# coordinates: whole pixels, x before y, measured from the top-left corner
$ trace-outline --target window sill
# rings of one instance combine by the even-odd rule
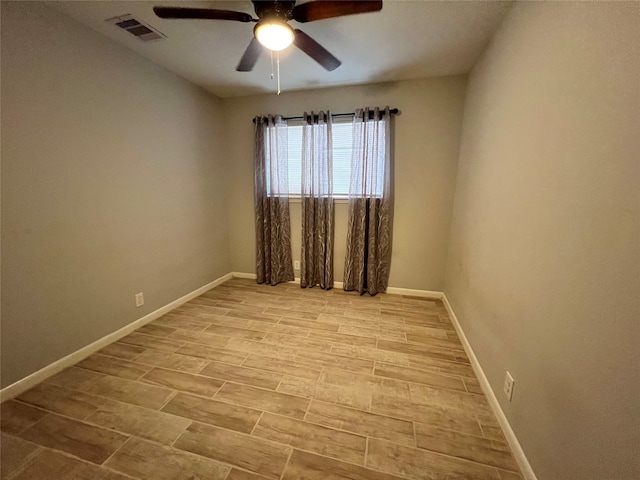
[[[348,198],[346,197],[334,197],[334,203],[337,204],[348,204]],[[301,197],[294,197],[290,196],[289,199],[289,203],[292,204],[301,204]]]

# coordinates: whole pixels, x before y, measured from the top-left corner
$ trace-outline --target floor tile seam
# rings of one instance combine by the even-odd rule
[[[271,412],[266,411],[262,413],[264,413],[289,419],[297,420],[297,421],[308,424],[312,426],[319,427],[330,430],[333,432],[336,432],[346,434],[352,437],[357,437],[363,440],[365,440],[371,436],[363,433],[350,431],[338,428],[331,426],[305,420]],[[253,433],[255,426],[250,435],[259,438],[269,439]],[[334,445],[341,446],[338,442],[333,442]],[[392,443],[399,445],[404,445],[399,443],[390,441]],[[295,448],[299,448],[289,444],[283,444],[285,445],[289,445]],[[283,443],[276,440],[270,440],[279,443]],[[257,422],[256,425],[257,426],[259,422]],[[371,437],[374,438],[379,438],[377,437]]]
[[[396,417],[385,413],[380,413],[361,409],[351,406],[337,403],[326,400],[312,398],[311,400],[317,403],[323,403],[337,406],[342,408],[375,416],[382,417],[401,422],[406,423],[413,423],[415,420],[408,420],[405,418]]]
[[[210,424],[200,421],[192,420],[190,426],[181,435],[181,436],[188,432],[190,427],[194,424],[199,424],[204,426],[222,430],[235,434],[251,438],[258,441],[280,446],[289,447],[293,449],[298,448],[288,444],[255,435],[251,433],[243,432],[223,426]],[[179,440],[180,436],[176,441],[173,442],[172,448],[210,459],[231,465],[235,467],[236,465],[209,457],[185,450],[174,445]],[[262,413],[273,413],[265,410]],[[301,420],[291,417],[286,417],[296,420]],[[333,458],[332,456],[327,458]]]
[[[382,341],[391,343],[392,344],[397,344],[401,347],[405,348],[410,349],[414,347],[422,347],[427,348],[438,353],[444,353],[442,354],[451,353],[465,353],[464,347],[456,348],[450,348],[446,346],[431,344],[427,343],[411,342],[398,342],[397,340],[393,340],[381,339]],[[407,353],[410,354],[416,354],[414,353]]]
[[[35,449],[25,457],[17,467],[2,480],[11,480],[15,478],[25,470],[26,466],[40,454],[42,450],[52,450],[52,449],[22,438],[5,432],[1,432],[11,437],[16,438],[35,446]]]
[[[379,335],[359,335],[355,333],[346,333],[338,331],[333,334],[337,335],[341,335],[347,337],[364,338],[376,340],[379,339]],[[340,324],[339,324],[341,328],[343,326],[350,327],[350,325]],[[370,328],[368,327],[356,327],[359,328]]]
[[[231,338],[253,341],[261,342],[265,338],[267,334],[272,332],[265,332],[256,330],[242,329],[238,327],[233,327],[222,325],[212,325],[215,326],[220,326],[226,328],[233,328],[238,330],[242,330],[248,332],[256,332],[258,335],[251,335],[247,336],[239,335],[235,335],[232,333],[224,333]],[[216,334],[218,333],[213,333]]]
[[[476,462],[463,458],[457,457],[434,451],[417,448],[415,450],[420,450],[426,452],[439,456],[445,457],[450,460],[461,462],[466,465],[470,467],[482,467],[485,469],[494,471],[497,476],[496,478],[500,478],[499,470],[503,470],[508,472],[512,472],[511,471],[486,464]],[[389,471],[379,470],[375,470],[384,473],[395,475],[399,475]],[[438,472],[447,474],[448,472],[438,468]],[[400,445],[406,448],[412,448],[405,445]],[[367,462],[367,458],[365,458],[365,467]],[[373,470],[373,468],[367,467],[368,468]]]
[[[162,446],[167,446],[167,444],[162,443],[156,440],[141,436],[141,435],[123,431],[110,427],[106,427],[102,425],[88,421],[88,416],[84,421],[102,428],[110,429],[118,433],[122,433],[135,438],[151,443]],[[185,417],[161,410],[157,412],[167,417],[172,417],[177,420],[186,420],[187,422],[191,422],[194,420],[189,418]],[[188,429],[188,425],[179,431],[175,439],[168,444],[171,445]],[[145,408],[144,406],[139,408]],[[154,411],[150,409],[146,410]],[[97,411],[93,413],[98,413]]]
[[[375,406],[372,406],[372,410],[373,411],[369,412],[374,414],[388,417],[394,419],[409,422],[425,424],[424,422],[419,421],[414,418],[396,416],[392,416],[382,412],[375,410]],[[476,435],[466,432],[459,430],[452,429],[441,427],[437,427],[442,429],[456,434],[467,435],[471,435],[485,439],[489,440],[493,440],[492,438]],[[449,409],[446,413],[450,413]]]
[[[256,321],[261,321],[269,323],[273,323],[275,324],[279,322],[282,316],[270,315],[265,313],[246,315],[241,315],[240,313],[230,312],[222,316],[229,319],[237,319],[249,321],[253,320]],[[260,320],[260,318],[267,318],[272,319],[277,321],[270,322],[267,320]],[[264,315],[259,318],[248,318],[253,315]],[[247,313],[245,312],[241,312],[242,314]]]
[[[189,302],[178,307],[173,310],[179,313],[183,313],[196,317],[200,317],[212,315],[224,316],[228,311],[233,309],[226,307],[220,307],[216,304],[217,305],[212,305],[204,303],[194,303],[190,300]]]
[[[178,394],[184,394],[207,400],[212,400],[214,396],[208,396],[190,391],[168,387],[163,385],[143,382],[139,382],[143,385],[148,386],[155,386],[168,390],[172,393],[169,398],[162,407],[157,409],[125,401],[108,396],[104,394],[99,394],[62,386],[55,385],[74,392],[86,394],[101,398],[109,401],[146,409],[152,411],[168,414],[162,410],[170,403]],[[20,402],[33,407],[39,408],[48,412],[63,415],[58,412],[53,411],[41,406],[34,405],[22,400]],[[105,374],[105,376],[110,376],[121,380],[121,377]],[[224,385],[224,382],[216,392]],[[96,412],[91,412],[88,416],[89,416]],[[129,381],[138,382],[137,380],[131,380]]]
[[[129,441],[133,436],[157,445],[163,445],[156,441],[144,439],[144,438],[133,435],[129,433],[123,432],[113,428],[106,427],[91,422],[86,419],[91,415],[96,412],[94,412],[83,419],[80,419],[56,412],[51,412],[51,413],[64,419],[81,423],[86,426],[108,431],[116,433],[122,436],[127,437],[123,443],[123,444]],[[19,438],[44,448],[58,452],[66,453],[69,456],[79,459],[84,460],[85,462],[95,466],[101,466],[102,464],[95,463],[74,455],[68,452],[39,443],[35,440],[26,439],[20,436]],[[121,445],[117,450],[123,446]],[[83,440],[83,446],[85,443]]]
[[[174,309],[148,323],[148,325],[153,325],[167,328],[180,329],[180,327],[176,327],[174,324],[183,322],[185,317],[191,322],[203,325],[203,329],[212,323],[191,313],[181,312],[177,311]],[[192,330],[195,331],[203,331],[201,330]],[[187,329],[181,328],[185,331]]]
[[[245,359],[243,361],[248,357],[249,353],[243,351],[233,350],[229,348],[225,347],[214,347],[207,345],[199,344],[192,342],[187,342],[187,344],[194,345],[198,347],[208,347],[208,349],[215,353],[216,352],[223,354],[230,353],[228,354],[236,355],[240,356],[245,355]],[[198,358],[205,359],[211,361],[215,361],[219,363],[223,363],[231,365],[237,365],[221,360],[211,359],[207,357],[200,357],[194,356],[194,358]],[[187,347],[189,345],[185,345],[183,348]]]
[[[294,450],[296,450],[329,459],[368,469],[374,471],[378,471],[365,466],[366,459],[365,452],[366,451],[362,451],[363,456],[362,458],[364,463],[360,464],[356,463],[322,453],[312,450],[301,447],[265,439],[261,437],[253,437],[263,440],[267,440],[280,445],[291,448],[291,456]],[[286,470],[286,464],[285,467]]]
[[[29,462],[33,460],[43,450],[50,451],[63,456],[80,462],[84,464],[111,472],[132,480],[141,480],[138,478],[104,465],[106,462],[113,454],[108,457],[102,464],[98,464],[94,463],[65,451],[34,443],[24,439],[22,440],[33,444],[37,446],[39,450],[34,451],[23,464],[5,480],[9,480],[16,477],[18,472],[22,472]],[[123,445],[129,441],[128,439],[113,453],[115,454]]]
[[[450,432],[458,435],[474,437],[475,439],[484,440],[491,441],[489,442],[497,441],[504,444],[506,447],[510,447],[506,441],[502,441],[471,433],[459,431],[454,429],[446,428],[438,426],[439,427],[431,427],[436,428],[440,430],[445,430],[446,432]],[[415,424],[413,426],[422,425],[431,426],[424,422],[414,420],[411,422]],[[417,438],[417,429],[415,432]]]
[[[383,351],[406,354],[415,356],[423,358],[432,359],[442,361],[444,361],[458,365],[470,366],[470,363],[450,359],[446,358],[442,358],[437,356],[432,356],[425,354],[422,355],[414,353],[404,352],[396,350],[386,349],[379,346],[378,345],[377,349]],[[439,351],[434,353],[440,353]]]
[[[293,455],[295,449],[293,448],[292,448],[288,456],[287,461],[286,461],[281,474],[280,477],[281,480],[284,478],[284,475],[291,460],[291,458]]]
[[[411,420],[395,417],[382,413],[373,412],[325,400],[317,400],[311,397],[303,397],[298,395],[281,392],[274,392],[291,396],[309,401],[305,410],[305,414],[302,419],[285,414],[281,412],[274,412],[260,408],[255,407],[229,401],[222,401],[214,396],[213,398],[201,397],[209,400],[213,400],[228,405],[234,405],[265,413],[286,417],[292,419],[330,428],[334,430],[341,431],[348,433],[352,433],[363,436],[364,434],[321,424],[314,422],[309,422],[305,419],[312,401],[315,401],[329,404],[357,411],[404,422],[413,422]],[[186,418],[193,422],[207,424],[206,422],[176,415],[182,418]],[[396,442],[385,440],[395,444]],[[266,390],[268,391],[274,393],[270,390]],[[399,443],[398,443],[398,445],[404,445]],[[223,427],[218,427],[221,428],[227,428]],[[234,431],[236,430],[228,429]]]
[[[467,377],[470,378],[477,378],[470,364],[459,362],[452,360],[445,359],[433,357],[423,356],[418,355],[409,353],[405,353],[405,355],[409,355],[408,362],[419,362],[416,359],[411,357],[424,358],[430,360],[440,362],[445,362],[448,364],[453,364],[450,366],[463,366],[471,369],[475,377]],[[391,351],[389,350],[379,349],[382,351]],[[415,367],[410,367],[415,369],[419,369],[421,368]],[[448,368],[444,367],[439,366],[436,368]],[[395,353],[401,353],[400,351]]]
[[[11,399],[6,402],[7,403],[11,401],[25,406],[39,410],[45,414],[41,418],[52,412],[40,406],[30,404],[16,397],[16,398]],[[41,419],[39,418],[29,425],[16,432],[12,432],[10,433],[4,430],[0,430],[1,433],[12,436],[16,437],[35,424],[35,423]]]
[[[209,423],[199,420],[187,419],[191,422],[187,428],[178,437],[171,445],[171,447],[181,452],[185,452],[205,458],[230,465],[237,468],[237,465],[210,457],[186,450],[176,446],[175,443],[185,434],[189,432],[189,428],[194,424],[198,424],[207,427],[217,429],[236,434],[248,437],[253,439],[267,442],[271,444],[275,444],[283,446],[290,446],[288,444],[253,435],[252,432],[258,424],[257,420],[250,433],[244,432],[220,425]],[[265,410],[256,410],[262,412],[262,414],[267,413],[272,413]],[[300,420],[292,417],[287,417],[296,420]],[[259,418],[263,418],[261,414]],[[146,440],[142,438],[141,440]]]
[[[363,369],[348,369],[352,367],[348,367],[344,368],[339,365],[331,364],[325,364],[330,362],[326,361],[328,362],[317,364],[317,367],[328,368],[334,368],[342,372],[351,374],[356,375],[369,375],[369,373]],[[348,360],[351,357],[347,357]]]
[[[369,444],[369,437],[367,437],[365,441],[365,449],[363,461],[363,465],[366,469],[367,458],[368,456]]]
[[[253,436],[254,436],[253,434],[260,421],[263,417],[266,411],[262,410],[259,416],[248,435]]]
[[[161,446],[167,446],[167,445],[156,440],[128,432],[112,427],[108,427],[90,420],[89,417],[103,410],[99,407],[98,408],[83,418],[73,417],[63,413],[47,410],[47,413],[61,417],[67,420],[78,422],[91,427],[111,431],[130,438],[137,438],[141,440]],[[107,399],[113,402],[136,407],[148,410],[152,412],[159,413],[164,416],[173,417],[177,419],[183,419],[192,422],[195,420],[159,410],[155,410],[145,407],[111,399]],[[48,449],[59,451],[59,450],[39,444],[30,440],[27,440],[17,435],[12,435],[40,446]],[[34,422],[29,428],[39,422]],[[88,461],[87,462],[93,465],[98,465]],[[186,431],[187,427],[183,430]],[[182,434],[181,432],[178,436]]]
[[[227,477],[231,472],[231,468],[239,468],[232,464],[216,459],[209,457],[177,447],[175,444],[188,429],[187,429],[179,435],[170,445],[155,444],[161,447],[165,447],[176,451],[183,455],[191,456],[200,459],[204,459],[210,462],[215,463],[223,467],[229,468],[229,472],[227,473]],[[146,442],[148,440],[138,437],[134,437]],[[197,422],[192,421],[190,425]],[[115,470],[118,474],[121,471]],[[144,478],[139,480],[145,480]]]
[[[380,435],[375,435],[370,433],[366,433],[360,432],[354,430],[350,430],[316,422],[311,421],[306,419],[306,414],[304,420],[299,420],[312,425],[323,427],[339,432],[358,436],[364,438],[369,439],[373,439],[382,440],[395,445],[408,447],[409,445],[397,441],[389,440],[388,438],[384,438]],[[391,431],[391,433],[395,433],[399,435],[405,435],[400,432],[395,432]],[[370,413],[369,411],[364,413]]]
[[[289,345],[285,343],[273,342],[265,342],[266,337],[259,341],[266,345],[270,345],[284,347],[296,348],[300,350],[303,349],[311,349],[315,351],[323,352],[323,350],[314,348],[313,347],[303,346],[298,347],[293,345]],[[321,340],[315,340],[311,338],[302,336],[296,336],[293,338],[299,338],[309,340],[316,342],[321,342]],[[293,336],[292,335],[275,332],[269,332],[272,333],[278,333],[281,335]]]
[[[278,307],[270,307],[266,308],[263,314],[273,316],[285,317],[295,319],[314,321],[318,320],[319,313],[307,310],[296,310],[280,306]],[[283,311],[287,314],[277,313],[279,314],[273,313],[273,310]],[[307,316],[301,316],[301,314],[307,314],[312,317],[315,315],[315,318],[310,318]],[[268,312],[271,308],[272,312]],[[287,312],[291,312],[290,314]]]
[[[447,350],[451,350],[457,353],[465,353],[464,348],[460,343],[460,348],[456,347],[447,347],[439,345],[432,345],[428,343],[412,341],[408,340],[405,342],[409,345],[425,346],[430,347]]]
[[[420,447],[416,447],[417,450],[423,451],[431,453],[452,459],[462,461],[471,464],[484,467],[491,469],[502,470],[509,472],[515,472],[520,473],[519,470],[509,470],[508,468],[500,467],[486,463],[450,454]],[[512,454],[510,454],[512,458],[515,465],[517,465],[516,461]],[[499,476],[499,472],[497,472]]]
[[[336,358],[342,359],[347,362],[350,360],[352,361],[356,360],[363,363],[367,362],[367,363],[371,362],[372,364],[376,361],[374,360],[362,359],[350,357],[333,353],[329,352],[318,352],[314,351],[310,352],[309,351],[305,352],[302,353],[306,353],[315,354],[319,353],[324,355],[328,355],[334,357],[338,357]],[[346,369],[342,369],[340,370],[344,370]],[[297,354],[300,355],[300,353]]]
[[[214,360],[211,360],[208,365],[204,367],[199,373],[194,375],[201,376],[207,378],[211,378],[220,380],[225,381],[234,381],[234,380],[227,379],[222,378],[204,374],[202,372],[212,363],[223,363],[224,365],[228,365],[232,367],[236,367],[248,370],[265,373],[273,374],[273,372],[255,367],[250,366],[240,365],[227,364],[223,362],[218,362]],[[235,380],[237,383],[243,383],[239,380]],[[245,359],[242,363],[246,362],[246,357]],[[282,378],[278,384],[279,385],[282,380]],[[281,376],[284,374],[278,374]]]
[[[413,421],[411,422],[412,426],[414,443],[414,448],[418,448],[417,442],[417,438],[416,423],[417,422]]]
[[[108,468],[105,464],[119,451],[134,437],[130,435],[118,448],[101,463],[100,466],[104,468]]]
[[[140,405],[116,399],[105,395],[92,392],[55,384],[44,381],[40,384],[46,384],[67,390],[73,392],[105,399],[110,401],[114,401],[152,410],[159,411],[159,409],[155,409]],[[45,410],[48,412],[59,414],[59,413],[42,406],[30,403],[25,400],[17,400],[21,397],[17,397],[16,400],[27,405]],[[112,377],[121,380],[127,380],[133,382],[138,382],[137,380],[126,379],[112,375],[106,374],[105,377]],[[174,394],[178,390],[166,387],[162,387]],[[140,383],[145,386],[159,386],[154,384],[142,382]],[[31,390],[27,390],[26,394]]]
[[[310,454],[342,463],[365,469],[374,472],[389,475],[393,478],[400,480],[412,480],[408,477],[400,476],[398,474],[386,472],[383,470],[378,469],[367,465],[368,446],[365,450],[365,454],[362,464],[355,463],[339,458],[334,457],[321,453],[314,451],[296,447],[289,445],[293,451],[297,450],[306,453]]]
[[[170,396],[169,395],[167,400],[158,411],[161,412],[177,395],[179,391],[180,390],[177,390],[173,389],[173,393]],[[167,413],[165,412],[164,412],[162,413]]]
[[[346,348],[350,347],[355,348],[366,348],[375,349],[375,343],[370,345],[360,345],[352,343],[343,343],[339,341],[335,340],[331,345],[331,349],[336,348],[336,349],[341,348]],[[374,360],[363,357],[350,356],[347,358],[351,358],[367,360]],[[337,355],[339,355],[330,351],[326,353],[331,353]],[[359,337],[362,338],[369,338],[371,337]],[[341,355],[344,356],[346,355]]]
[[[225,383],[219,389],[214,396],[210,398],[216,400],[216,397],[220,391],[224,388],[224,385],[229,384],[237,385],[242,386],[259,389],[268,393],[281,395],[286,396],[294,397],[299,399],[308,400],[310,401],[310,398],[301,396],[300,395],[280,392],[262,387],[251,385],[242,384],[237,382],[226,380]],[[258,408],[247,406],[247,408],[251,408],[255,410],[264,410]],[[246,406],[236,403],[231,403],[233,405]],[[231,404],[227,400],[227,402],[221,402]],[[277,413],[275,412],[268,412],[271,413]]]
[[[180,370],[163,365],[142,362],[133,359],[129,361],[137,365],[148,366],[152,368],[160,368],[180,373],[184,373],[196,375],[203,369],[206,368],[206,365],[196,372],[192,371],[184,370]],[[190,358],[201,360],[207,360],[207,365],[213,360],[202,357],[197,357],[176,353],[172,354],[181,355]],[[149,370],[135,380],[138,380],[151,371]],[[166,351],[162,353],[167,353]]]
[[[372,406],[370,406],[371,410],[366,410],[355,408],[356,407],[336,403],[324,400],[311,399],[317,402],[326,403],[353,410],[364,413],[386,418],[397,421],[409,423],[413,423],[416,421],[400,417],[394,416],[379,412],[373,411]],[[372,435],[368,435],[373,438],[379,438]],[[465,433],[451,430],[456,433]],[[485,438],[484,436],[480,438]],[[391,441],[390,441],[392,443],[396,443]]]
[[[263,353],[256,353],[249,351],[244,350],[240,350],[228,345],[222,346],[213,346],[209,344],[198,343],[197,341],[193,340],[185,343],[195,344],[194,345],[207,347],[215,351],[220,349],[225,350],[232,353],[232,354],[249,355],[253,354],[254,355],[268,356],[271,358],[282,359],[282,357],[272,357]],[[271,344],[262,343],[258,341],[236,338],[238,339],[262,344],[272,346]],[[222,363],[228,363],[226,362],[219,362]],[[230,339],[235,337],[229,337]],[[202,356],[197,358],[203,358]],[[295,348],[293,347],[287,347],[290,348]]]
[[[139,383],[143,385],[149,386],[153,386],[170,390],[174,391],[191,392],[188,390],[184,390],[180,388],[173,386],[169,386],[165,384],[148,380],[144,381],[144,377],[148,374],[154,369],[166,370],[175,373],[195,376],[196,377],[201,377],[205,379],[222,380],[204,375],[176,370],[163,367],[158,367],[154,366],[153,368],[144,374],[140,377],[136,379],[131,379],[120,377],[116,375],[109,374],[105,374],[105,375],[120,379],[127,380]],[[82,392],[87,393],[95,394],[90,392]]]
[[[165,350],[161,348],[157,348],[152,346],[131,343],[121,342],[128,345],[140,347],[145,349],[154,350],[163,353],[176,353],[179,349],[183,347],[186,342],[187,341],[182,341],[181,340],[182,344],[174,349],[170,350]],[[160,339],[159,337],[154,337],[152,338],[156,338]],[[116,357],[114,358],[118,358],[120,357]]]
[[[220,401],[216,399],[216,397],[225,385],[230,382],[225,380],[223,384],[219,387],[215,394],[209,399],[214,400]],[[222,403],[224,403],[223,401]]]
[[[265,372],[278,373],[288,376],[296,377],[297,378],[301,378],[309,380],[308,376],[304,376],[298,375],[294,373],[272,370],[265,369],[258,369],[260,370],[264,370]],[[270,357],[268,358],[273,358],[279,360],[287,361],[289,359],[284,359],[276,357]],[[296,361],[298,360],[294,360],[292,361]],[[240,365],[243,366],[245,365]],[[248,368],[250,367],[245,367]]]
[[[94,353],[98,353],[105,356],[109,356],[120,359],[125,360],[131,360],[128,358],[120,357],[115,355],[103,352],[104,349],[113,345],[119,345],[127,347],[135,347],[135,346],[129,344],[123,343],[118,340],[116,340],[97,351]],[[137,347],[138,348],[142,348],[142,352],[136,353],[133,358],[137,357],[146,351],[146,348],[142,347]]]
[[[410,381],[397,378],[374,373],[374,376],[398,381],[402,381],[410,384],[421,385],[432,388],[444,390],[451,392],[461,393],[469,395],[477,395],[467,391],[466,389],[462,390],[447,387],[439,385],[436,385],[432,383],[427,383],[414,381]],[[425,373],[430,373],[429,371]],[[464,384],[462,386],[464,389]]]
[[[169,343],[173,343],[186,342],[181,340],[177,340],[169,336],[165,337],[161,337],[145,333],[139,332],[135,330],[123,337],[118,340],[119,343],[123,343],[127,345],[139,346],[146,349],[148,348],[152,348],[157,350],[157,348],[150,346],[134,344],[135,343],[128,343],[123,340],[127,339],[130,336],[134,334],[152,338],[152,339],[164,341],[169,341]]]
[[[458,460],[490,469],[502,470],[506,472],[515,473],[521,474],[520,473],[519,469],[515,470],[512,470],[506,467],[474,460],[461,456],[454,455],[441,452],[433,450],[417,447],[418,450],[425,451]],[[510,454],[513,462],[517,469],[519,468],[517,463],[514,457]]]
[[[161,339],[167,338],[178,329],[175,327],[158,324],[156,324],[154,320],[142,326],[131,332],[132,333],[139,333],[155,337]],[[155,329],[161,329],[172,330],[169,332],[164,334],[160,334],[153,331]],[[146,332],[150,329],[153,332]]]
[[[483,427],[482,423],[478,420],[478,422],[479,426],[484,438],[491,440],[500,441],[506,441],[502,439],[504,438],[497,438],[494,436],[489,436]],[[503,435],[504,437],[504,432],[503,434],[502,429],[499,425],[496,427],[492,427],[494,428],[498,428]]]
[[[385,377],[369,373],[347,371],[342,369],[335,369],[330,368],[327,373],[333,373],[338,374],[347,373],[355,376],[359,376],[363,377],[360,380],[364,379],[366,382],[371,383],[371,387],[375,389],[380,386],[379,380],[383,379],[392,380],[400,383],[404,385],[402,386],[410,387],[411,384],[416,382],[411,382],[404,380]],[[343,386],[339,384],[333,384],[331,385]],[[325,383],[332,383],[328,382],[322,382]],[[415,385],[421,385],[420,383]]]
[[[162,409],[179,393],[186,393],[178,389],[167,387],[162,387],[170,391],[169,399],[159,408],[152,408],[128,402],[104,395],[95,393],[87,392],[67,387],[62,387],[70,390],[95,396],[110,401],[108,402],[120,403],[124,405],[128,405],[133,407],[140,408],[154,412],[163,413],[169,415],[167,412],[163,412]],[[102,408],[102,404],[93,412],[88,415],[83,420],[85,420]],[[150,385],[155,386],[157,385],[141,382],[144,385]],[[60,414],[57,412],[51,411],[51,413]],[[110,377],[114,375],[106,375]],[[121,377],[113,377],[117,379]],[[202,396],[202,398],[210,398],[206,397]],[[135,382],[136,380],[131,380]]]
[[[409,369],[431,374],[436,373],[441,376],[460,379],[463,382],[465,378],[468,379],[472,379],[477,381],[475,378],[466,376],[459,374],[449,373],[438,371],[439,372],[434,372],[430,370],[426,370],[423,368],[413,367],[409,365],[403,365],[395,364],[387,361],[379,360],[375,361],[383,365],[380,366],[388,365],[392,367],[404,367]],[[431,368],[446,368],[444,367],[437,367],[435,366]]]
[[[95,353],[81,360],[74,364],[69,366],[68,368],[74,367],[98,373],[106,374],[103,372],[84,366],[80,365],[84,361],[93,358],[97,353],[98,355],[118,360],[125,362],[129,364],[142,365],[146,365],[144,364],[137,363],[132,360],[101,353],[96,351]],[[150,371],[148,370],[138,377],[134,379],[128,378],[130,380],[137,380]],[[41,383],[48,382],[49,378],[41,382]],[[126,369],[126,365],[122,367]],[[144,352],[140,352],[141,355]],[[125,377],[119,377],[122,378],[127,378]]]
[[[302,320],[305,322],[315,322],[322,325],[331,326],[338,326],[338,323],[334,323],[324,322],[316,320],[310,320],[291,318],[287,317],[283,317],[282,321],[296,322]],[[337,330],[330,330],[326,328],[314,328],[313,326],[309,326],[305,325],[303,326],[296,324],[290,325],[286,323],[277,323],[283,326],[292,326],[302,328],[307,328],[313,331],[323,331],[328,332],[337,333]]]
[[[440,404],[430,403],[422,403],[420,404],[414,404],[415,406],[420,407],[432,407],[444,410],[447,414],[455,416],[461,414],[474,415],[472,416],[483,415],[488,415],[491,413],[479,413],[475,411],[470,411],[468,407],[455,407],[448,404],[444,406]],[[387,397],[392,397],[389,395],[385,395],[384,393],[380,395]],[[456,393],[462,393],[461,391]],[[419,383],[415,385],[420,385]]]

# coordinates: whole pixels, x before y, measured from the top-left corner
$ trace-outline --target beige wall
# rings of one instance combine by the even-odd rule
[[[445,291],[539,480],[640,479],[639,311],[640,307],[640,209],[640,137],[640,3],[530,3],[517,3],[469,77]],[[512,403],[507,401],[500,388],[507,368],[516,380]]]
[[[388,106],[400,108],[401,114],[395,118],[395,214],[390,286],[431,290],[442,290],[460,134],[466,80],[465,76],[456,76],[362,86],[327,89],[227,99],[223,101],[227,127],[228,161],[233,167],[229,208],[232,264],[235,271],[255,273],[255,241],[253,216],[253,117],[260,114],[280,113],[286,116],[300,115],[305,111],[330,110],[335,113],[348,112],[363,106]],[[339,203],[336,207],[335,259],[335,279],[342,282],[346,241],[347,204]],[[293,258],[300,259],[300,203],[291,203]]]
[[[2,387],[12,383],[230,271],[225,180],[226,160],[217,148],[223,140],[219,100],[183,80],[42,5],[25,2],[2,2],[2,372]],[[135,309],[134,294],[144,291],[146,306]]]

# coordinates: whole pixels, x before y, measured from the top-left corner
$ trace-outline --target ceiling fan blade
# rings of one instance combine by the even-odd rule
[[[328,51],[308,35],[300,30],[294,29],[295,35],[294,44],[301,50],[317,62],[327,70],[332,71],[340,66],[341,62]]]
[[[225,10],[181,7],[172,7],[154,6],[153,11],[158,17],[168,19],[196,19],[219,20],[227,20],[245,22],[250,22],[255,21],[248,13]]]
[[[371,1],[367,0],[318,0],[311,1],[295,6],[292,13],[293,19],[301,23],[348,15],[373,12],[382,10],[382,0],[375,0]]]
[[[236,69],[238,71],[247,72],[252,70],[262,52],[263,47],[255,37],[254,37],[249,44],[244,53]]]

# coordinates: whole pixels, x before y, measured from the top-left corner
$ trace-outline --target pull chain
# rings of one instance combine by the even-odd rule
[[[270,51],[271,69],[271,73],[270,77],[272,81],[274,78],[274,67],[273,54],[273,50],[268,50]]]
[[[276,52],[277,68],[277,95],[280,95],[281,91],[280,86],[280,52],[278,51]]]

